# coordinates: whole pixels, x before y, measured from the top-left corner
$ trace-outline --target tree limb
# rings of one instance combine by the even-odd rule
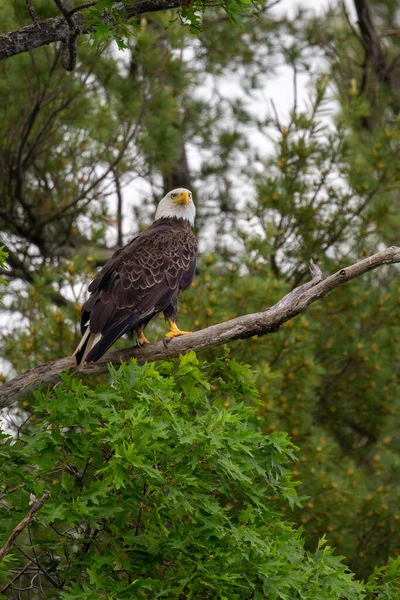
[[[6,554],[7,554],[14,544],[16,539],[25,528],[32,520],[36,514],[42,507],[46,501],[50,498],[50,494],[46,492],[40,499],[35,499],[30,502],[31,506],[27,514],[24,518],[13,530],[4,546],[0,550],[0,563]]]
[[[0,60],[2,60],[18,54],[32,50],[38,47],[65,40],[67,38],[69,31],[68,25],[64,18],[59,17],[39,21],[35,24],[29,25],[9,33],[4,34],[0,36]]]
[[[387,84],[393,93],[397,93],[397,87],[396,80],[390,70],[389,65],[383,52],[380,38],[374,24],[370,7],[367,0],[353,0],[357,14],[359,28],[367,59],[368,59],[379,81]]]
[[[371,60],[373,66],[377,73],[377,76],[382,80],[384,80],[386,73],[386,61],[382,51],[379,37],[374,24],[370,7],[367,0],[354,0],[354,4],[357,12],[358,22],[364,46]]]
[[[0,60],[25,52],[30,51],[38,47],[51,44],[60,41],[66,44],[70,43],[70,49],[74,53],[73,45],[79,35],[85,34],[89,33],[89,28],[85,26],[83,15],[75,9],[67,14],[74,16],[73,23],[73,30],[72,37],[75,39],[69,39],[71,32],[71,27],[64,16],[50,18],[38,21],[34,24],[26,26],[0,36]],[[123,18],[127,21],[138,15],[146,13],[178,8],[189,3],[189,0],[139,0],[139,1],[125,7]],[[82,5],[81,10],[94,4],[89,2]],[[72,55],[70,65],[72,67],[73,59]]]
[[[133,347],[107,353],[97,362],[85,365],[77,371],[75,357],[68,357],[41,365],[14,378],[0,387],[0,408],[7,406],[23,394],[33,390],[40,385],[45,386],[56,383],[62,372],[68,370],[85,374],[97,374],[107,372],[109,362],[116,365],[134,358],[141,364],[150,361],[169,359],[180,355],[190,350],[198,351],[207,348],[254,336],[263,336],[277,331],[283,323],[304,312],[314,302],[326,296],[338,286],[367,272],[388,264],[400,263],[400,247],[392,246],[341,270],[323,280],[321,270],[311,262],[312,280],[293,290],[276,304],[265,311],[246,315],[214,325],[186,336],[179,337],[171,341],[166,349],[161,340],[141,347]]]

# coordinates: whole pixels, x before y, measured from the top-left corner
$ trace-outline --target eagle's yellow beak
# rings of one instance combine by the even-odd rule
[[[189,205],[189,199],[188,195],[186,191],[182,191],[179,196],[179,197],[172,202],[175,204],[182,204]]]

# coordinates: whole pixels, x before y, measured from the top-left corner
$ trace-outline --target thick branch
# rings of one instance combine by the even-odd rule
[[[134,347],[108,353],[97,362],[86,365],[78,372],[92,374],[106,373],[109,363],[115,364],[135,358],[139,364],[146,362],[172,358],[191,350],[199,350],[254,336],[261,336],[276,332],[283,323],[304,312],[314,302],[326,296],[336,287],[369,271],[388,264],[400,263],[400,247],[393,246],[339,271],[323,280],[320,270],[312,263],[311,268],[313,280],[293,290],[273,306],[263,312],[245,315],[172,340],[166,349],[161,341],[149,344],[140,348]],[[48,362],[18,376],[0,387],[0,408],[9,405],[21,395],[41,385],[45,386],[55,383],[64,370],[76,371],[75,359],[71,356],[56,361]]]
[[[42,507],[46,501],[50,498],[50,494],[46,492],[40,499],[35,499],[30,503],[31,507],[27,514],[24,518],[13,530],[4,546],[0,550],[0,563],[4,557],[9,551],[15,543],[16,539],[25,528],[32,520],[36,514]]]
[[[370,7],[367,0],[354,0],[355,7],[357,12],[358,22],[364,46],[379,79],[383,81],[385,80],[387,69],[386,61],[382,51],[380,40],[373,21]]]
[[[354,0],[354,4],[356,9],[361,36],[367,57],[375,73],[378,80],[387,84],[394,94],[397,89],[396,81],[391,72],[383,51],[380,38],[374,24],[371,11],[368,0]]]
[[[0,37],[0,60],[2,60],[18,54],[32,50],[38,47],[65,40],[68,37],[69,29],[67,22],[61,16],[56,18],[50,18],[5,34]]]
[[[71,33],[71,29],[67,21],[64,17],[56,17],[38,21],[36,23],[2,35],[0,37],[0,60],[25,52],[30,51],[38,47],[62,41],[67,44]],[[182,0],[140,0],[134,4],[125,7],[124,18],[126,21],[138,15],[146,13],[178,8],[190,1]],[[75,38],[79,35],[89,33],[89,29],[85,25],[82,13],[74,13],[74,30],[73,34]],[[84,9],[86,4],[82,5]]]

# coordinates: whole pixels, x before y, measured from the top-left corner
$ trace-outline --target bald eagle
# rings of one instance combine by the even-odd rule
[[[179,188],[171,191],[161,200],[157,208],[154,223],[123,247],[117,250],[88,287],[90,295],[82,308],[81,319],[81,332],[83,337],[74,354],[78,365],[84,362],[95,362],[109,349],[111,345],[125,333],[136,331],[138,345],[149,343],[143,333],[144,329],[151,319],[162,312],[169,325],[169,331],[164,337],[164,346],[175,337],[188,333],[180,330],[176,324],[178,310],[177,299],[181,291],[189,287],[193,279],[195,269],[197,249],[196,239],[191,229],[194,225],[195,209],[190,190]]]

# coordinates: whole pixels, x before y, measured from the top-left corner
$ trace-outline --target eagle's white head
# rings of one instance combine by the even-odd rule
[[[156,211],[155,220],[162,218],[173,218],[171,217],[188,220],[190,224],[193,228],[196,211],[193,201],[191,191],[184,188],[177,188],[167,193],[165,197],[160,202]]]

